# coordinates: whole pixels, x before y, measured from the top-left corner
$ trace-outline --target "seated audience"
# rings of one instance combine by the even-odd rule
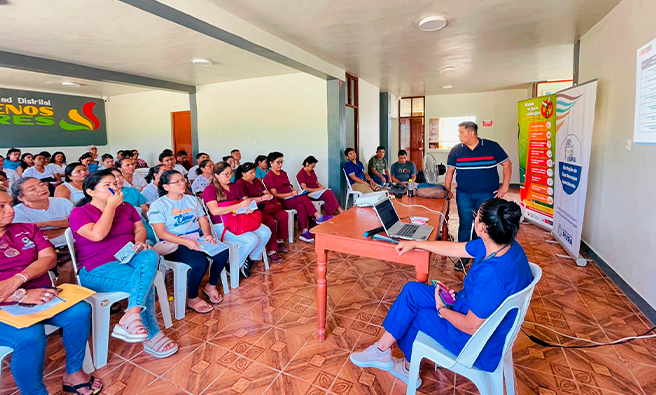
[[[144,351],[158,358],[165,358],[178,352],[178,345],[160,331],[156,316],[154,279],[158,268],[159,256],[146,242],[146,231],[136,210],[123,200],[123,194],[117,187],[116,180],[111,171],[106,169],[90,174],[84,181],[84,197],[72,211],[69,220],[76,243],[80,284],[97,292],[107,292],[122,291],[130,294],[127,310],[113,329],[111,336],[130,343],[143,343]],[[129,242],[134,243],[135,254],[129,262],[123,263],[116,260],[115,254]]]
[[[68,218],[74,206],[68,199],[57,197],[49,197],[48,186],[38,179],[29,177],[23,177],[12,185],[12,194],[14,199],[15,223],[33,223],[39,228],[55,247],[56,257],[56,271],[58,275],[57,283],[76,283],[73,265],[64,234],[69,225]]]
[[[92,154],[92,163],[94,163],[98,164],[98,148],[94,145],[90,145],[88,146],[87,147],[87,151]]]
[[[17,170],[18,174],[22,177],[23,172],[28,168],[33,166],[33,156],[31,153],[27,152],[21,155],[21,162],[19,167]]]
[[[77,162],[74,162],[67,165],[65,169],[65,182],[59,185],[55,190],[54,196],[69,199],[74,205],[84,197],[83,188],[83,182],[89,173],[87,167],[81,163]]]
[[[47,181],[54,181],[59,182],[60,179],[58,174],[54,174],[51,167],[47,166],[45,154],[42,152],[35,155],[33,160],[34,166],[30,167],[24,171],[22,177],[36,178],[40,180]]]
[[[188,171],[191,167],[191,165],[188,160],[188,154],[187,152],[183,150],[179,150],[176,155],[176,164],[174,165],[174,169],[179,171],[183,176],[187,175]]]
[[[256,170],[256,178],[263,180],[267,173],[269,169],[268,160],[267,161],[267,156],[263,155],[258,155],[255,160]]]
[[[128,158],[132,159],[133,157],[133,152],[129,150],[119,150],[117,153],[116,161],[117,161],[124,158]]]
[[[282,170],[283,160],[283,154],[279,152],[273,152],[268,155],[268,161],[271,167],[263,181],[271,194],[278,199],[286,210],[293,209],[297,210],[297,216],[301,229],[301,234],[298,239],[307,242],[314,242],[314,236],[309,232],[310,218],[314,217],[318,224],[322,223],[333,218],[333,215],[323,215],[319,213],[306,195],[299,195],[299,191],[295,191],[290,182],[286,172]],[[293,232],[293,229],[288,230]]]
[[[326,188],[319,182],[314,170],[318,161],[314,156],[308,156],[303,163],[303,167],[296,175],[297,180],[301,189],[307,190],[309,192],[324,191],[318,199],[309,198],[313,200],[320,200],[324,202],[323,208],[325,209],[327,213],[333,215],[342,213],[343,211],[338,202],[334,194],[331,190]]]
[[[149,219],[159,239],[174,247],[174,251],[164,254],[165,259],[184,263],[190,266],[191,270],[188,275],[188,288],[187,307],[202,315],[210,312],[215,308],[199,297],[199,287],[209,267],[209,281],[203,291],[212,304],[220,304],[223,299],[217,288],[220,275],[229,259],[229,252],[227,248],[218,254],[211,257],[212,263],[210,267],[208,257],[201,249],[197,239],[202,236],[206,242],[219,243],[212,235],[209,222],[205,216],[199,200],[194,196],[185,194],[186,190],[184,177],[176,170],[167,171],[161,175],[158,187],[160,198],[151,205]]]
[[[147,233],[147,240],[151,242],[154,245],[157,241],[156,237],[152,228],[146,220],[149,208],[146,197],[135,188],[124,186],[124,178],[120,170],[115,168],[110,169],[116,180],[116,185],[118,190],[122,191],[124,201],[137,209],[137,212],[141,215],[143,224]]]
[[[80,156],[79,161],[79,162],[88,167],[89,173],[90,173],[94,172],[98,170],[98,164],[93,162],[93,155],[89,152],[87,152]]]
[[[209,160],[210,158],[208,154],[201,152],[196,155],[196,165],[195,165],[189,169],[188,179],[192,183],[199,174],[195,171],[198,169],[200,163],[206,160]]]
[[[41,151],[40,154],[42,154],[45,158],[45,164],[46,166],[50,164],[50,162],[52,155],[47,151]]]
[[[124,186],[136,188],[139,191],[143,190],[147,184],[145,178],[135,172],[136,169],[134,160],[130,158],[124,158],[116,162],[116,167],[120,170],[123,175],[124,179]]]
[[[457,356],[474,333],[508,297],[527,287],[532,282],[532,275],[525,252],[518,242],[514,240],[518,230],[521,216],[521,209],[516,203],[494,198],[484,203],[476,214],[475,227],[477,234],[482,238],[466,243],[435,241],[421,242],[403,241],[395,247],[400,255],[418,248],[440,255],[476,259],[464,281],[464,288],[458,292],[450,291],[456,302],[452,308],[445,307],[438,293],[438,288],[418,282],[407,283],[389,311],[383,325],[385,332],[378,341],[363,351],[351,355],[350,360],[359,367],[373,367],[388,371],[393,375],[408,384],[409,366],[413,344],[418,331],[422,331],[452,353]],[[506,316],[487,343],[474,364],[476,368],[489,372],[494,371],[498,365],[506,338],[516,316],[517,312],[513,311]],[[393,358],[390,349],[395,341],[405,356],[405,360]]]
[[[239,150],[237,149],[233,149],[230,153],[231,157],[233,158],[235,162],[235,166],[233,169],[233,171],[237,167],[241,165],[241,154]]]
[[[6,172],[1,170],[0,171],[0,187],[4,188],[5,191],[8,191],[10,187],[10,184],[9,179]]]
[[[21,153],[20,149],[14,148],[10,148],[8,151],[3,165],[3,169],[13,170],[17,172],[21,164]],[[22,174],[22,169],[21,172]]]
[[[159,162],[164,166],[166,170],[174,170],[176,164],[175,160],[175,156],[173,155],[172,151],[168,150],[164,150],[158,157]]]
[[[134,150],[131,150],[133,154],[133,157],[131,157],[135,160],[136,166],[136,168],[148,168],[147,162],[141,158],[139,158],[139,151],[136,149],[132,149]]]
[[[64,178],[65,174],[66,159],[66,155],[61,151],[56,151],[52,156],[51,162],[47,165],[52,169],[53,174],[57,174],[60,176],[60,180]]]
[[[202,194],[205,188],[210,184],[213,177],[213,173],[214,163],[208,159],[203,161],[197,166],[195,171],[197,175],[191,187],[193,194]]]
[[[159,180],[161,176],[167,169],[163,164],[159,164],[150,168],[149,172],[145,179],[149,184],[141,191],[142,195],[147,199],[146,204],[150,205],[159,198],[158,192],[158,188]]]
[[[223,159],[223,161],[227,162],[233,170],[233,171],[236,170],[236,164],[235,159],[231,156],[225,156],[221,159]]]
[[[101,159],[101,163],[98,169],[99,170],[114,168],[115,167],[114,158],[111,154],[107,153],[106,153],[102,155]]]
[[[393,182],[407,186],[410,179],[416,180],[417,174],[417,169],[414,163],[407,159],[407,152],[404,150],[400,150],[398,153],[398,161],[391,165],[391,178]]]
[[[246,162],[238,167],[235,176],[235,184],[239,189],[240,196],[244,198],[251,198],[258,204],[258,208],[262,213],[262,223],[269,228],[271,232],[271,236],[266,246],[267,253],[272,262],[279,263],[283,260],[277,252],[288,252],[284,244],[288,237],[288,213],[284,210],[282,206],[266,189],[261,180],[255,177],[255,165],[250,162]]]
[[[230,243],[237,243],[239,247],[239,263],[242,273],[246,278],[250,276],[251,269],[257,259],[258,261],[265,247],[271,236],[271,230],[260,222],[259,226],[251,231],[247,231],[241,234],[236,234],[228,230],[224,220],[229,220],[234,211],[250,207],[251,199],[242,199],[239,187],[230,181],[233,176],[232,168],[225,162],[219,162],[214,167],[214,173],[211,184],[206,187],[202,196],[210,214],[213,225],[217,235],[220,235],[222,241],[226,241]]]
[[[82,370],[87,342],[90,334],[91,308],[86,302],[82,301],[53,316],[29,327],[19,329],[4,323],[0,323],[0,346],[13,348],[10,367],[19,392],[23,394],[48,394],[43,380],[47,338],[45,333],[44,324],[54,325],[61,328],[66,360],[66,368],[62,378],[64,392],[87,395],[99,393],[102,389],[102,383]],[[56,297],[58,291],[52,288],[48,272],[57,263],[54,248],[40,229],[35,224],[12,223],[14,212],[11,203],[11,198],[5,191],[0,191],[0,238],[4,251],[0,256],[0,304],[10,304],[23,303],[37,305],[47,303]]]
[[[363,164],[357,158],[357,154],[353,148],[347,148],[344,153],[347,158],[347,162],[344,166],[344,170],[348,177],[353,190],[355,190],[366,194],[380,189],[380,187],[365,173]]]
[[[385,147],[381,146],[377,146],[377,150],[375,155],[371,157],[368,163],[368,171],[369,175],[374,181],[376,183],[380,185],[384,185],[386,183],[391,181],[390,172],[388,168],[388,163],[385,157]]]

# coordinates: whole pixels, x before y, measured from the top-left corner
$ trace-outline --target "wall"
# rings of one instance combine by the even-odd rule
[[[656,308],[656,271],[653,266],[656,261],[656,178],[653,173],[656,163],[656,145],[632,145],[630,152],[625,149],[625,140],[633,138],[636,66],[636,50],[656,37],[656,24],[652,21],[656,11],[656,1],[624,0],[581,38],[580,67],[580,82],[598,78],[598,91],[585,216],[582,238],[611,268],[654,308]]]
[[[152,91],[111,97],[107,104],[108,126],[108,132],[110,144],[110,153],[115,156],[117,151],[123,149],[138,149],[141,157],[151,166],[158,163],[158,156],[163,149],[172,147],[171,112],[182,111],[189,111],[189,94],[164,91]],[[99,154],[106,152],[99,148]]]
[[[327,165],[328,161],[327,108],[327,92],[326,81],[309,75],[298,73],[287,75],[252,79],[200,86],[197,93],[199,141],[201,149],[209,154],[214,159],[227,155],[235,148],[240,149],[244,161],[253,161],[257,155],[277,151],[285,154],[284,169],[292,176],[301,168],[303,159],[309,155],[314,155],[319,161],[316,171],[320,182],[327,183],[328,172]]]
[[[359,136],[359,157],[362,162],[366,164],[370,157],[374,155],[377,147],[380,143],[380,105],[379,88],[359,78],[358,83]]]

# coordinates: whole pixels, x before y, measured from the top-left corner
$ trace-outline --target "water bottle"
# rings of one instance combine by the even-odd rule
[[[413,180],[414,179],[410,179],[408,183],[408,197],[412,198],[413,197],[415,196],[415,184]]]

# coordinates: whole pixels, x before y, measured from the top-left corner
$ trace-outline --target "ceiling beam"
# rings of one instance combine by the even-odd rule
[[[0,67],[15,69],[82,79],[104,82],[145,87],[178,92],[195,93],[197,88],[194,86],[137,75],[91,67],[55,60],[37,57],[4,51],[0,51]]]

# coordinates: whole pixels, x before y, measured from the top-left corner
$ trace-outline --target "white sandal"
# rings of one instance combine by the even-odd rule
[[[165,358],[174,354],[178,351],[178,345],[171,339],[163,334],[163,332],[159,332],[152,338],[144,343],[144,351],[158,358]],[[166,351],[156,351],[159,350],[163,350],[168,344],[173,344],[176,346]],[[150,343],[153,346],[149,346]]]
[[[111,335],[112,337],[117,338],[126,342],[131,343],[138,343],[146,341],[148,338],[148,333],[137,333],[140,329],[146,330],[147,328],[143,325],[140,314],[134,314],[125,320],[127,321],[122,325],[116,324]]]

